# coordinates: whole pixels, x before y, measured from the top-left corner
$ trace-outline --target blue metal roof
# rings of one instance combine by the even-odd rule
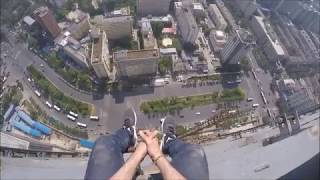
[[[31,117],[24,112],[20,110],[18,112],[18,116],[27,124],[30,126],[34,126],[32,125],[36,122],[35,121],[31,119]]]
[[[12,104],[11,104],[8,109],[5,113],[3,117],[4,117],[4,120],[7,120],[9,117],[10,119],[10,117],[12,114],[14,109],[14,105]]]
[[[94,142],[84,139],[80,139],[79,143],[80,143],[81,146],[91,149],[94,147]]]
[[[51,128],[50,128],[39,122],[35,122],[33,126],[34,128],[40,131],[44,134],[46,135],[50,135],[51,133]]]
[[[13,124],[14,127],[24,132],[25,133],[34,137],[39,137],[41,136],[41,132],[37,130],[33,129],[28,126],[23,122],[22,121],[18,122],[20,121],[15,121]]]

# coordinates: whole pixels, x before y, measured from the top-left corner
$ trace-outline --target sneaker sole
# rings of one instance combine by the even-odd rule
[[[160,128],[162,136],[160,143],[160,150],[163,151],[164,141],[165,135],[163,130],[163,126],[166,119],[166,117],[165,117],[161,119],[160,118],[161,126],[161,130]]]
[[[137,116],[135,111],[132,107],[132,109],[134,116],[134,124],[133,129],[134,133],[135,145],[134,146],[138,145],[137,144],[138,138],[136,128],[137,120]]]

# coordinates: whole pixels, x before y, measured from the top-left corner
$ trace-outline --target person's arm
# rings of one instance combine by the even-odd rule
[[[176,179],[183,180],[186,178],[180,174],[169,162],[164,156],[163,154],[162,154],[155,157],[156,159],[155,163],[160,170],[160,171],[162,175],[165,180],[172,179]]]
[[[154,162],[160,170],[160,171],[162,175],[165,180],[171,179],[175,179],[175,180],[179,179],[183,180],[186,178],[178,172],[169,162],[161,152],[157,137],[156,138],[157,133],[156,131],[152,132],[147,130],[148,131],[140,131],[139,133],[141,137],[147,145],[147,150],[150,157]]]
[[[141,142],[137,145],[137,147],[135,151],[121,168],[109,179],[114,180],[131,180],[133,177],[136,171],[136,168],[144,158],[146,155],[147,151],[147,147],[145,143]]]

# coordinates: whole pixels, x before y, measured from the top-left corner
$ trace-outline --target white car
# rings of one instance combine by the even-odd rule
[[[199,112],[194,113],[197,115],[198,115],[202,114]]]

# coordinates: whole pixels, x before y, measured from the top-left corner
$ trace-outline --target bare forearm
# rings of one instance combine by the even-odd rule
[[[140,163],[142,161],[146,154],[145,152],[138,150],[136,150],[126,162],[110,179],[113,180],[120,180],[118,179],[125,180],[131,180],[136,171],[136,168]]]
[[[162,157],[157,160],[156,163],[156,164],[160,170],[160,171],[162,175],[165,180],[171,179],[180,180],[184,180],[185,178],[174,168],[166,158],[162,156]]]

